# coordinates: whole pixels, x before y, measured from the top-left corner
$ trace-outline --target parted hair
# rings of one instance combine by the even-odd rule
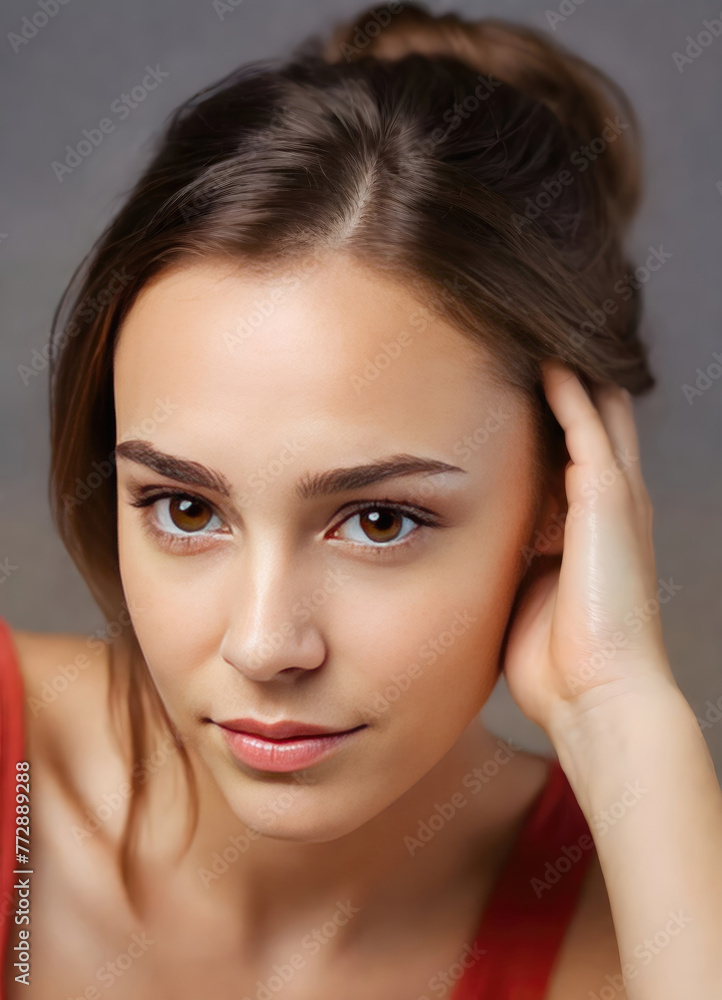
[[[559,357],[588,385],[610,380],[638,396],[655,385],[640,336],[640,294],[623,243],[640,198],[640,140],[636,116],[624,91],[602,71],[531,28],[491,19],[468,21],[453,13],[434,17],[423,5],[390,1],[303,42],[286,58],[248,63],[180,105],[167,122],[148,165],[73,276],[56,310],[51,337],[51,504],[60,536],[109,622],[127,622],[111,646],[111,705],[119,734],[125,733],[132,794],[118,858],[124,885],[133,900],[133,870],[144,799],[150,787],[139,764],[148,757],[156,729],[173,735],[189,784],[189,838],[197,820],[197,796],[189,756],[153,684],[128,615],[118,566],[113,355],[122,323],[141,288],[171,265],[210,257],[234,259],[249,267],[278,268],[318,252],[342,252],[412,287],[422,302],[488,351],[495,379],[532,400],[537,418],[539,469],[552,470],[568,459],[561,431],[542,393],[540,361]],[[76,488],[102,462],[110,470],[81,501]]]

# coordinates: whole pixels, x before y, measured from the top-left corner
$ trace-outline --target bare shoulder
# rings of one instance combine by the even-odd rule
[[[53,996],[55,981],[87,982],[88,968],[101,967],[108,956],[123,952],[132,923],[119,875],[117,847],[126,820],[129,796],[124,793],[129,769],[112,724],[109,700],[111,660],[109,645],[91,636],[71,633],[39,633],[13,629],[12,634],[24,688],[25,757],[30,761],[33,880],[32,929],[34,968],[31,996]],[[8,997],[19,997],[23,991],[11,981],[7,984]],[[80,988],[72,995],[92,996]]]
[[[576,1000],[580,997],[613,995],[615,1000],[628,1000],[621,973],[621,963],[606,886],[596,851],[584,879],[576,908],[563,943],[550,983],[546,1000]]]
[[[44,682],[50,683],[57,695],[68,689],[62,684],[54,683],[57,676],[61,675],[69,686],[82,675],[89,676],[88,670],[91,666],[95,667],[93,674],[108,668],[108,644],[96,637],[82,634],[60,632],[42,633],[12,628],[11,635],[16,648],[26,690],[34,689],[38,695],[42,696],[41,688]]]
[[[90,758],[109,766],[120,754],[120,746],[115,751],[109,708],[110,657],[108,644],[94,636],[72,633],[42,633],[13,629],[11,633],[15,647],[24,689],[24,721],[26,752],[32,763],[59,775],[68,789],[73,786],[80,792],[85,784],[83,779],[90,771]]]

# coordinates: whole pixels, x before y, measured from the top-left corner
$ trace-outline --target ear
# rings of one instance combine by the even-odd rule
[[[521,551],[525,565],[520,570],[518,586],[501,646],[498,668],[501,673],[505,661],[508,638],[518,609],[537,580],[545,575],[554,563],[559,563],[563,548],[564,527],[568,509],[565,485],[565,475],[569,462],[565,465],[560,462],[555,470],[548,470],[541,498],[537,503],[537,514],[526,544]]]
[[[564,527],[568,510],[565,483],[565,476],[567,465],[560,464],[556,469],[548,472],[547,479],[528,544],[528,554],[533,557],[542,556],[556,556],[561,554],[563,550]]]

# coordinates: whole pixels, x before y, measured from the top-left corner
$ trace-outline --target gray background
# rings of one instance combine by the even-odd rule
[[[33,0],[3,0],[0,22],[0,72],[3,206],[0,218],[1,327],[0,366],[0,568],[0,612],[16,629],[88,633],[104,623],[51,525],[47,503],[48,445],[47,369],[24,384],[17,370],[46,345],[52,311],[73,271],[113,213],[149,155],[151,139],[168,114],[183,100],[247,60],[283,55],[311,32],[328,30],[332,20],[361,12],[357,0],[245,0],[221,18],[211,0],[67,0],[16,54],[7,37],[41,9]],[[629,245],[633,262],[642,263],[653,245],[673,255],[645,284],[645,333],[659,385],[651,395],[635,403],[645,479],[655,507],[655,535],[658,575],[683,587],[662,609],[666,643],[678,681],[701,721],[709,712],[709,702],[722,701],[721,643],[722,377],[689,404],[681,390],[721,352],[719,263],[722,252],[722,132],[720,114],[722,35],[680,72],[673,59],[703,27],[704,19],[722,18],[722,0],[584,0],[579,4],[523,0],[485,2],[430,3],[433,11],[455,10],[472,17],[497,16],[536,26],[609,72],[627,90],[639,114],[646,144],[647,196]],[[50,165],[109,113],[111,102],[142,81],[148,64],[171,74],[121,123],[94,151],[60,183]],[[483,713],[492,730],[531,749],[548,751],[547,737],[515,708],[502,681]],[[722,712],[704,731],[719,768],[722,763]],[[552,31],[546,11],[573,12]]]

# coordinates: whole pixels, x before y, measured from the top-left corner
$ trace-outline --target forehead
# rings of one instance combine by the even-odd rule
[[[171,424],[188,432],[199,425],[246,440],[293,424],[298,431],[332,427],[351,443],[363,433],[366,446],[388,442],[389,433],[405,436],[404,447],[411,447],[413,439],[446,447],[502,402],[515,416],[524,413],[523,399],[498,385],[486,352],[430,310],[404,284],[342,255],[308,258],[262,273],[239,262],[205,260],[172,268],[143,289],[124,321],[116,347],[114,373],[118,432],[147,418],[161,398],[176,405]]]

